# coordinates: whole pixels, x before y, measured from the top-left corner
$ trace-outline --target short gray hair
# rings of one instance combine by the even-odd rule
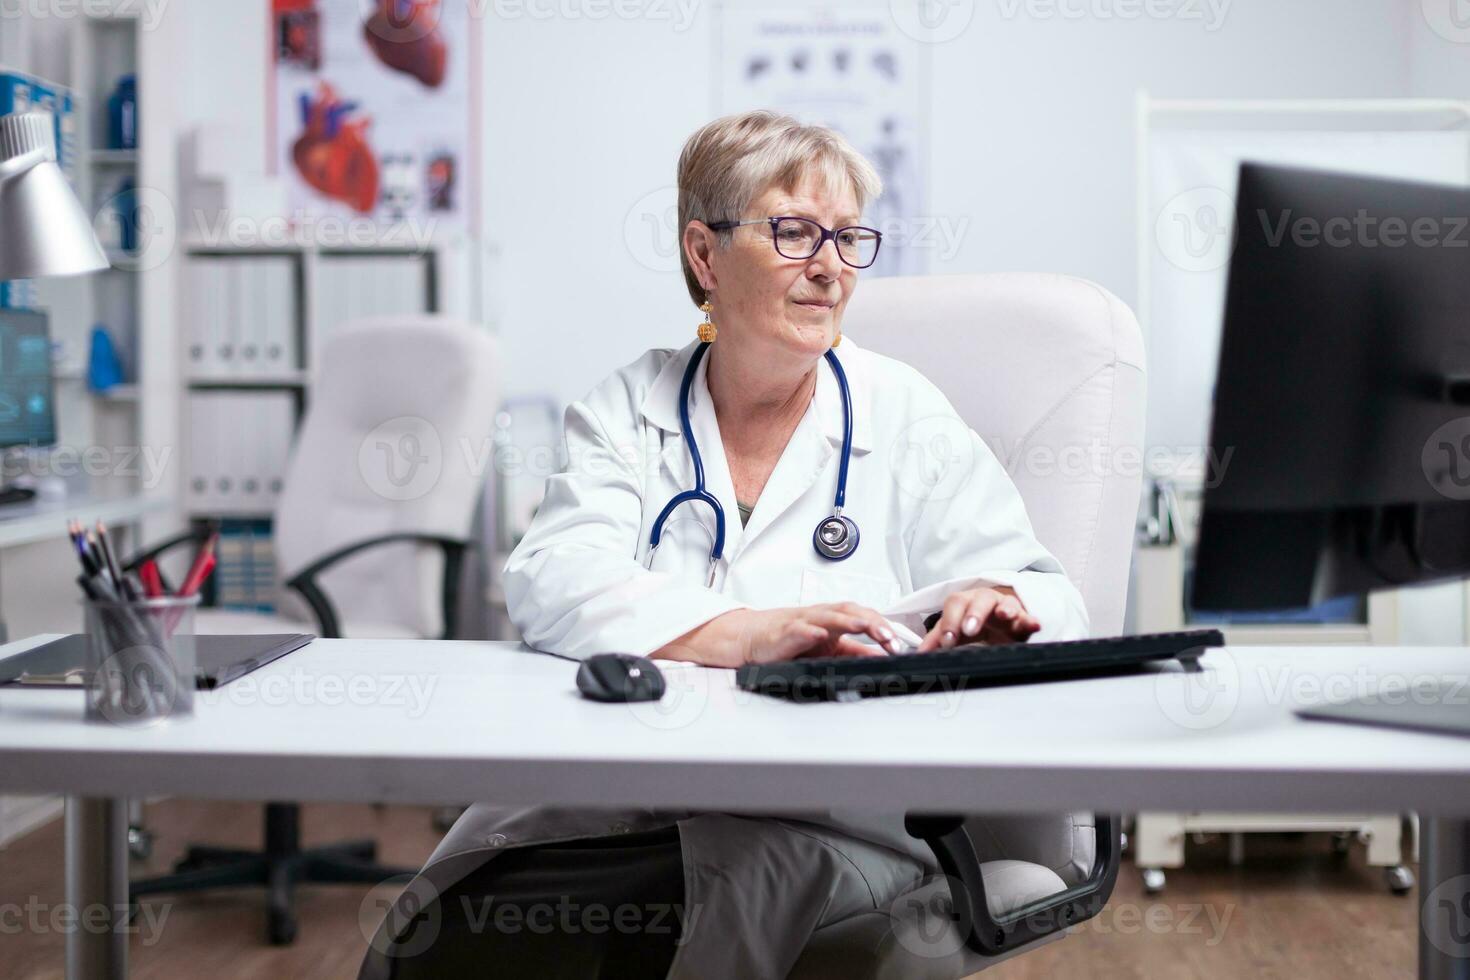
[[[716,119],[695,132],[682,148],[677,170],[681,265],[690,295],[697,307],[707,301],[706,293],[694,274],[682,245],[683,231],[693,219],[707,223],[738,219],[751,202],[771,185],[794,189],[811,170],[831,188],[850,184],[860,209],[881,193],[882,182],[873,166],[837,132],[821,125],[804,125],[792,117],[765,110],[757,110]],[[719,233],[722,244],[728,244],[730,232]]]

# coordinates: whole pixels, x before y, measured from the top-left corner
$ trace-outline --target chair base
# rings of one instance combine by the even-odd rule
[[[206,846],[190,847],[171,874],[130,882],[130,901],[149,894],[182,893],[222,887],[263,886],[267,891],[267,938],[272,945],[289,945],[296,937],[297,925],[294,910],[294,889],[297,884],[376,884],[395,876],[413,873],[409,870],[376,865],[376,843],[371,840],[360,840],[307,849],[300,848],[298,805],[287,803],[272,803],[265,805],[265,847],[262,851]]]

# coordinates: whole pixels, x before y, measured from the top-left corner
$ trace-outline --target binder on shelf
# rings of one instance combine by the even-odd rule
[[[260,391],[197,391],[190,394],[191,429],[189,471],[190,505],[195,514],[240,515],[254,516],[272,512],[279,496],[292,439],[295,417],[295,397],[288,391],[264,390]]]
[[[260,293],[264,318],[262,324],[262,371],[273,378],[293,377],[299,373],[301,362],[299,354],[295,270],[294,262],[286,257],[269,257],[261,260],[261,274]]]
[[[232,378],[240,373],[239,363],[240,355],[239,339],[240,305],[239,274],[235,263],[227,260],[217,260],[222,288],[218,294],[219,299],[214,327],[217,339],[217,349],[220,360],[220,373],[222,377]]]
[[[216,591],[214,597],[216,604],[224,608],[273,611],[277,586],[270,524],[266,521],[227,521],[221,529],[218,547],[218,563],[213,579]]]
[[[231,320],[234,330],[236,355],[235,374],[239,376],[257,376],[261,373],[260,362],[260,336],[262,313],[256,270],[253,259],[240,259],[229,262],[235,297]]]
[[[215,466],[214,454],[215,450],[214,433],[216,428],[212,416],[213,403],[198,394],[189,396],[189,454],[187,464],[187,489],[189,510],[195,513],[211,513],[216,509],[213,483]]]
[[[421,253],[407,253],[400,255],[325,255],[319,264],[318,312],[313,339],[314,349],[320,350],[333,334],[345,324],[370,316],[400,314],[421,314],[428,311],[428,258]]]
[[[196,256],[187,263],[189,332],[188,361],[192,381],[283,381],[296,377],[300,365],[296,311],[294,260],[288,256]]]

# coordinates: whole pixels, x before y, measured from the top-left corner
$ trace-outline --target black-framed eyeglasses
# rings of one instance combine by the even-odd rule
[[[708,225],[713,231],[726,231],[747,225],[769,224],[772,232],[772,240],[777,253],[788,259],[806,259],[814,256],[828,240],[833,240],[840,260],[853,268],[862,269],[871,266],[875,260],[881,243],[882,233],[875,229],[856,225],[830,230],[810,219],[792,216],[773,216],[773,217],[713,222]]]

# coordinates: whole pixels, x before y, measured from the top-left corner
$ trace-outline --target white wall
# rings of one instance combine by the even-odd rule
[[[1132,303],[1136,280],[1133,229],[1133,98],[1140,87],[1162,97],[1399,96],[1408,88],[1407,5],[1403,0],[1301,1],[1235,0],[1215,31],[1200,22],[1049,18],[1027,14],[1028,5],[996,2],[975,5],[973,21],[959,38],[932,47],[930,215],[966,232],[952,257],[935,256],[933,272],[1051,270],[1094,278]],[[667,22],[486,20],[486,228],[504,244],[492,291],[514,373],[508,380],[516,393],[546,390],[565,402],[649,346],[683,345],[698,320],[676,272],[655,272],[641,265],[624,239],[624,218],[650,192],[669,185],[680,142],[714,110],[716,14],[704,3],[689,31],[678,35]]]
[[[1094,278],[1132,303],[1136,279],[1133,240],[1133,97],[1140,87],[1160,97],[1399,96],[1462,72],[1451,53],[1432,50],[1417,4],[1404,0],[1293,0],[1198,0],[1180,8],[1203,19],[1124,20],[1092,13],[1079,19],[1048,13],[1047,0],[995,0],[950,8],[974,17],[957,39],[931,46],[931,215],[963,233],[953,254],[934,254],[933,272],[1047,269]],[[486,230],[485,310],[504,338],[510,394],[548,392],[564,403],[649,346],[684,344],[698,318],[675,271],[650,269],[649,221],[662,221],[681,141],[714,112],[718,7],[710,0],[649,5],[645,18],[582,15],[596,6],[556,0],[475,2],[483,37],[483,223]],[[181,121],[229,118],[264,149],[269,40],[265,1],[224,4],[173,0],[163,16],[186,19],[178,95]],[[1113,11],[1115,0],[1060,0],[1067,10]],[[1445,61],[1421,81],[1411,63],[1411,53]]]
[[[1417,2],[1410,4],[1412,8],[1406,42],[1410,59],[1410,94],[1425,97],[1470,98],[1470,28],[1456,28],[1448,13],[1459,9],[1453,0],[1423,0],[1422,6]]]

